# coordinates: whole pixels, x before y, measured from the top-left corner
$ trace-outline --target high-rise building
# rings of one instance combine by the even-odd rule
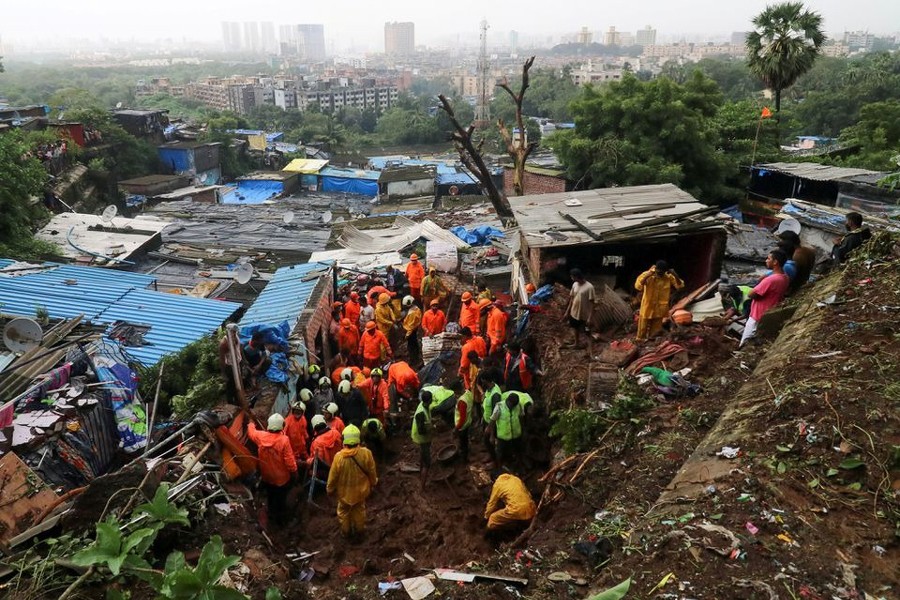
[[[510,54],[518,54],[518,47],[519,35],[517,31],[513,30],[509,32],[509,38]]]
[[[275,25],[271,22],[262,22],[260,25],[261,49],[263,52],[270,53],[274,53],[278,51],[278,46],[275,34]]]
[[[410,56],[414,54],[415,48],[414,23],[410,22],[386,22],[384,25],[384,38],[385,54],[392,56]]]
[[[637,31],[635,37],[635,42],[637,46],[644,47],[650,45],[655,45],[657,31],[648,24],[645,28]]]
[[[255,53],[259,52],[261,50],[260,39],[260,31],[258,22],[243,22],[244,36],[244,48],[249,51]]]
[[[222,30],[224,50],[227,52],[233,52],[240,51],[243,45],[242,41],[240,23],[236,22],[222,22]]]
[[[577,35],[577,43],[580,45],[587,46],[591,44],[593,40],[593,35],[588,27],[582,27],[580,31]]]
[[[875,35],[865,31],[855,31],[853,32],[845,32],[843,38],[843,44],[849,47],[850,51],[857,50],[864,50],[869,51],[874,47]]]
[[[604,33],[604,45],[609,46],[621,46],[621,36],[620,32],[617,32],[615,26],[610,26],[607,32]]]
[[[731,44],[737,46],[744,46],[748,37],[749,33],[745,31],[738,32],[734,32],[731,34],[730,41]]]
[[[320,24],[300,24],[296,26],[296,41],[298,54],[302,59],[313,62],[322,61],[326,58],[326,49],[324,33],[324,25]]]

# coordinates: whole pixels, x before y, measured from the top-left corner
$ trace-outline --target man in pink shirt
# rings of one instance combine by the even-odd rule
[[[759,321],[766,312],[780,302],[784,296],[790,284],[790,278],[782,271],[787,258],[784,252],[780,250],[772,250],[766,258],[766,267],[772,271],[770,275],[766,276],[752,291],[749,295],[751,302],[750,314],[741,339],[739,347],[743,347],[747,341],[755,335]]]

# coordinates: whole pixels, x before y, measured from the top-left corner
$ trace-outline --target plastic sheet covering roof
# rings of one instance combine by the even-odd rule
[[[470,185],[475,183],[474,178],[468,173],[464,171],[456,171],[444,173],[439,171],[435,181],[439,185]]]
[[[800,178],[819,181],[835,181],[863,175],[888,175],[886,173],[856,168],[838,167],[813,163],[787,163],[779,162],[773,163],[759,164],[753,168],[762,171],[772,171]]]
[[[330,162],[326,160],[306,159],[302,159],[298,158],[293,160],[281,170],[283,171],[294,172],[304,174],[313,174],[317,173],[325,167]]]
[[[378,171],[365,170],[361,169],[339,168],[329,166],[322,169],[319,174],[324,177],[329,177],[349,179],[357,179],[377,181],[380,175]]]
[[[247,310],[240,322],[241,327],[256,324],[268,324],[275,325],[286,320],[293,327],[307,305],[320,278],[328,274],[329,264],[310,263],[287,266],[278,269],[271,280],[254,302]]]
[[[250,179],[237,180],[237,187],[229,186],[225,188],[225,192],[221,197],[222,203],[227,204],[260,204],[275,199],[284,192],[284,185],[282,181],[277,181]]]
[[[396,218],[391,227],[385,229],[361,231],[352,225],[345,226],[337,241],[342,247],[350,249],[360,254],[380,254],[393,251],[398,251],[412,244],[420,238],[447,243],[459,249],[470,246],[458,237],[429,220],[417,223],[405,217],[401,216]]]
[[[164,355],[175,351],[213,331],[239,308],[240,304],[158,292],[148,288],[155,283],[156,278],[145,274],[88,267],[45,263],[23,271],[25,263],[14,263],[0,271],[0,302],[4,313],[33,317],[40,306],[47,311],[51,319],[68,318],[83,314],[85,319],[95,324],[111,324],[117,321],[148,327],[141,345],[125,346],[130,355],[146,365],[155,364]]]
[[[347,249],[339,249],[314,252],[310,257],[309,263],[320,263],[334,261],[339,267],[363,271],[368,271],[385,267],[389,265],[399,265],[405,260],[399,253],[394,251],[380,254],[363,254]]]

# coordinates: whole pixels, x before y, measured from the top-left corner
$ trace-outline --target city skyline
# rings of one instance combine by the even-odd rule
[[[194,41],[209,44],[222,42],[222,22],[244,22],[274,23],[275,27],[298,22],[323,24],[328,52],[351,50],[375,52],[384,50],[384,22],[414,22],[416,44],[439,47],[457,40],[477,39],[479,22],[484,17],[491,25],[492,46],[507,43],[509,31],[516,31],[521,46],[527,40],[550,40],[565,35],[573,35],[585,28],[599,34],[614,26],[617,31],[635,33],[650,24],[659,32],[659,42],[694,39],[699,36],[726,37],[732,32],[749,30],[752,17],[765,7],[766,1],[747,2],[723,12],[721,3],[714,0],[686,0],[676,3],[654,0],[620,5],[601,13],[587,0],[566,0],[555,4],[552,17],[539,4],[532,10],[506,2],[493,4],[461,0],[454,6],[453,18],[410,0],[398,0],[372,14],[370,5],[354,0],[337,0],[326,5],[311,5],[294,15],[281,4],[270,0],[261,0],[250,6],[230,0],[188,3],[160,0],[154,10],[178,16],[174,19],[136,18],[132,8],[122,3],[98,1],[75,4],[58,0],[46,0],[38,12],[19,4],[5,8],[0,37],[7,44],[33,49],[39,40],[59,42],[66,40],[158,42],[164,40]],[[893,35],[900,26],[900,3],[866,0],[850,3],[833,0],[807,2],[807,7],[822,14],[826,31],[833,33],[861,30],[881,35]],[[212,10],[217,17],[209,19]]]

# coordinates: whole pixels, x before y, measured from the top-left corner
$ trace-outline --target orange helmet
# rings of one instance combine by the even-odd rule
[[[346,318],[342,319],[341,324],[344,328],[350,328],[352,325],[350,319]]]
[[[462,294],[461,299],[461,300],[465,302],[466,301],[472,300],[472,294],[467,291]]]
[[[525,287],[525,291],[530,294],[533,294],[536,290],[536,286],[532,283],[527,283]]]
[[[413,261],[417,261],[419,257],[418,256],[416,253],[414,253],[410,255],[410,260]]]
[[[370,321],[368,322],[367,322],[365,327],[367,331],[368,330],[374,330],[376,327],[376,325],[374,321]]]
[[[378,304],[387,304],[390,300],[390,295],[386,293],[381,293],[378,297]]]
[[[488,306],[492,304],[491,300],[487,298],[482,298],[482,299],[478,301],[478,306],[479,308],[483,308]]]
[[[351,299],[356,300],[359,298],[359,294],[355,291],[354,291],[350,293],[350,297]]]

